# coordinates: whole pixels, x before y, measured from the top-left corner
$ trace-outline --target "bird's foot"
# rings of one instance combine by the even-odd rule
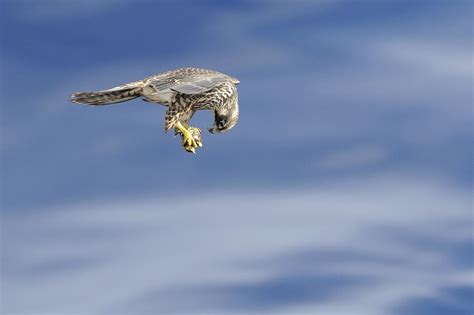
[[[199,128],[195,127],[189,127],[188,129],[190,132],[198,147],[202,147],[203,146],[202,141],[201,131]]]
[[[176,126],[176,131],[175,129],[176,134],[180,134],[182,139],[182,145],[184,149],[188,152],[194,153],[196,152],[196,148],[201,147],[202,147],[202,143],[201,132],[199,128],[191,127],[186,124],[187,125],[184,125],[180,123],[179,122]]]

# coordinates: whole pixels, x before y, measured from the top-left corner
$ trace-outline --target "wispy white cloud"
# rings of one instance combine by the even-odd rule
[[[278,296],[283,279],[321,273],[338,278],[330,283],[336,290],[326,298],[308,298],[295,303],[291,301],[277,303],[279,309],[265,309],[288,314],[300,313],[323,314],[331,312],[377,314],[388,313],[391,308],[411,297],[436,296],[441,287],[465,285],[464,277],[473,267],[461,267],[451,260],[461,253],[449,250],[449,245],[469,241],[469,224],[460,224],[470,218],[470,195],[450,186],[421,178],[390,174],[358,182],[351,182],[308,188],[304,191],[262,192],[228,192],[216,191],[208,195],[171,196],[157,199],[152,196],[111,202],[62,206],[55,209],[36,209],[29,213],[5,216],[2,228],[4,237],[4,308],[7,312],[38,313],[48,312],[71,313],[130,312],[135,313],[168,310],[179,313],[200,313],[211,310],[232,314],[232,299],[247,298],[238,288],[242,287],[251,290],[266,290],[266,283],[281,283],[269,291]],[[239,304],[248,313],[259,313],[266,308],[257,297],[249,305]],[[354,277],[365,281],[349,285],[343,281]],[[433,240],[422,247],[415,245],[424,239]],[[314,281],[315,291],[326,288]],[[225,292],[229,294],[223,301],[218,297]],[[294,291],[302,290],[297,282]]]
[[[457,45],[454,41],[447,45],[446,40],[436,41],[434,37],[430,39],[388,39],[375,44],[373,51],[378,55],[384,56],[388,62],[394,62],[398,65],[410,70],[410,72],[414,71],[418,73],[423,72],[433,75],[442,75],[448,78],[455,77],[461,77],[468,80],[472,79],[473,67],[473,57],[471,48],[468,46]]]

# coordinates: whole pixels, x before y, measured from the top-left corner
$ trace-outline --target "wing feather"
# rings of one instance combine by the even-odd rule
[[[210,90],[214,88],[223,82],[228,81],[233,79],[226,75],[219,73],[214,74],[197,74],[185,76],[175,76],[163,78],[157,77],[150,79],[147,83],[155,89],[163,92],[167,90],[171,90],[177,92],[185,94],[197,94],[205,92]]]
[[[190,78],[183,82],[175,82],[170,88],[171,90],[179,92],[185,94],[197,94],[205,92],[210,90],[214,88],[223,82],[228,81],[229,77],[225,75],[213,75],[215,76],[198,77],[194,78]]]

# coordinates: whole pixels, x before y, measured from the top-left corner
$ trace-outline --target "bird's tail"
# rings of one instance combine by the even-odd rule
[[[105,105],[123,102],[136,98],[140,96],[142,91],[142,86],[141,81],[135,82],[120,86],[110,89],[106,90],[90,92],[83,92],[75,93],[70,96],[70,101],[74,103],[82,104],[95,105]]]

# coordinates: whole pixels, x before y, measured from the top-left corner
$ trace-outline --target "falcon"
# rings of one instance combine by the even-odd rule
[[[181,136],[183,148],[189,152],[195,153],[197,148],[202,146],[202,138],[200,129],[189,125],[189,121],[197,110],[210,110],[214,112],[214,125],[207,130],[212,134],[228,131],[236,125],[239,117],[239,112],[237,86],[240,80],[223,73],[211,70],[195,68],[180,68],[155,75],[139,81],[132,82],[109,89],[91,92],[81,92],[72,94],[69,99],[74,103],[100,106],[124,102],[140,97],[146,102],[158,103],[167,107],[165,118],[165,133],[174,128],[176,134]]]

